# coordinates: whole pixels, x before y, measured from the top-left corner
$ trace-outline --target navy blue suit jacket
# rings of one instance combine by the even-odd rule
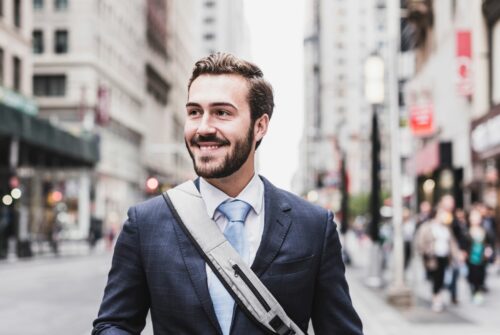
[[[217,321],[208,289],[205,262],[173,217],[162,197],[158,196],[130,209],[125,223],[116,243],[112,264],[98,317],[94,322],[93,334],[139,334],[144,327],[147,314],[150,309],[155,334],[222,334]],[[265,193],[265,222],[262,240],[254,262],[251,267],[297,325],[306,331],[311,317],[316,335],[362,335],[361,321],[353,308],[344,274],[345,269],[341,256],[341,248],[332,213],[313,205],[294,195],[274,187],[270,182],[263,178]],[[237,307],[234,312],[231,334],[264,334],[261,328],[255,324]]]

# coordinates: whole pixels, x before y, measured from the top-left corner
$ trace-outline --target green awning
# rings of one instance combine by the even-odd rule
[[[15,137],[21,141],[31,145],[70,159],[84,165],[94,165],[98,162],[99,158],[98,142],[96,137],[88,138],[81,138],[59,128],[54,126],[47,121],[39,118],[35,116],[20,112],[13,108],[0,103],[0,136]]]

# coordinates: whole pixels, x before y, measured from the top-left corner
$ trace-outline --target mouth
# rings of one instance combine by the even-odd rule
[[[215,151],[221,147],[221,145],[217,144],[210,144],[198,143],[197,145],[201,152],[211,152]]]

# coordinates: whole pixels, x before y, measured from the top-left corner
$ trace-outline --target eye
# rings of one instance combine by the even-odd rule
[[[220,117],[225,117],[230,115],[230,113],[228,111],[224,110],[216,110],[215,114]]]
[[[202,112],[200,110],[196,109],[191,109],[187,111],[187,115],[190,117],[196,117],[202,114]]]

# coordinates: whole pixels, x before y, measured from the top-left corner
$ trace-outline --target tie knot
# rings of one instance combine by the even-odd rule
[[[241,200],[231,200],[233,201],[221,203],[217,209],[217,210],[223,214],[229,221],[236,222],[245,222],[247,216],[251,208],[249,204]]]

